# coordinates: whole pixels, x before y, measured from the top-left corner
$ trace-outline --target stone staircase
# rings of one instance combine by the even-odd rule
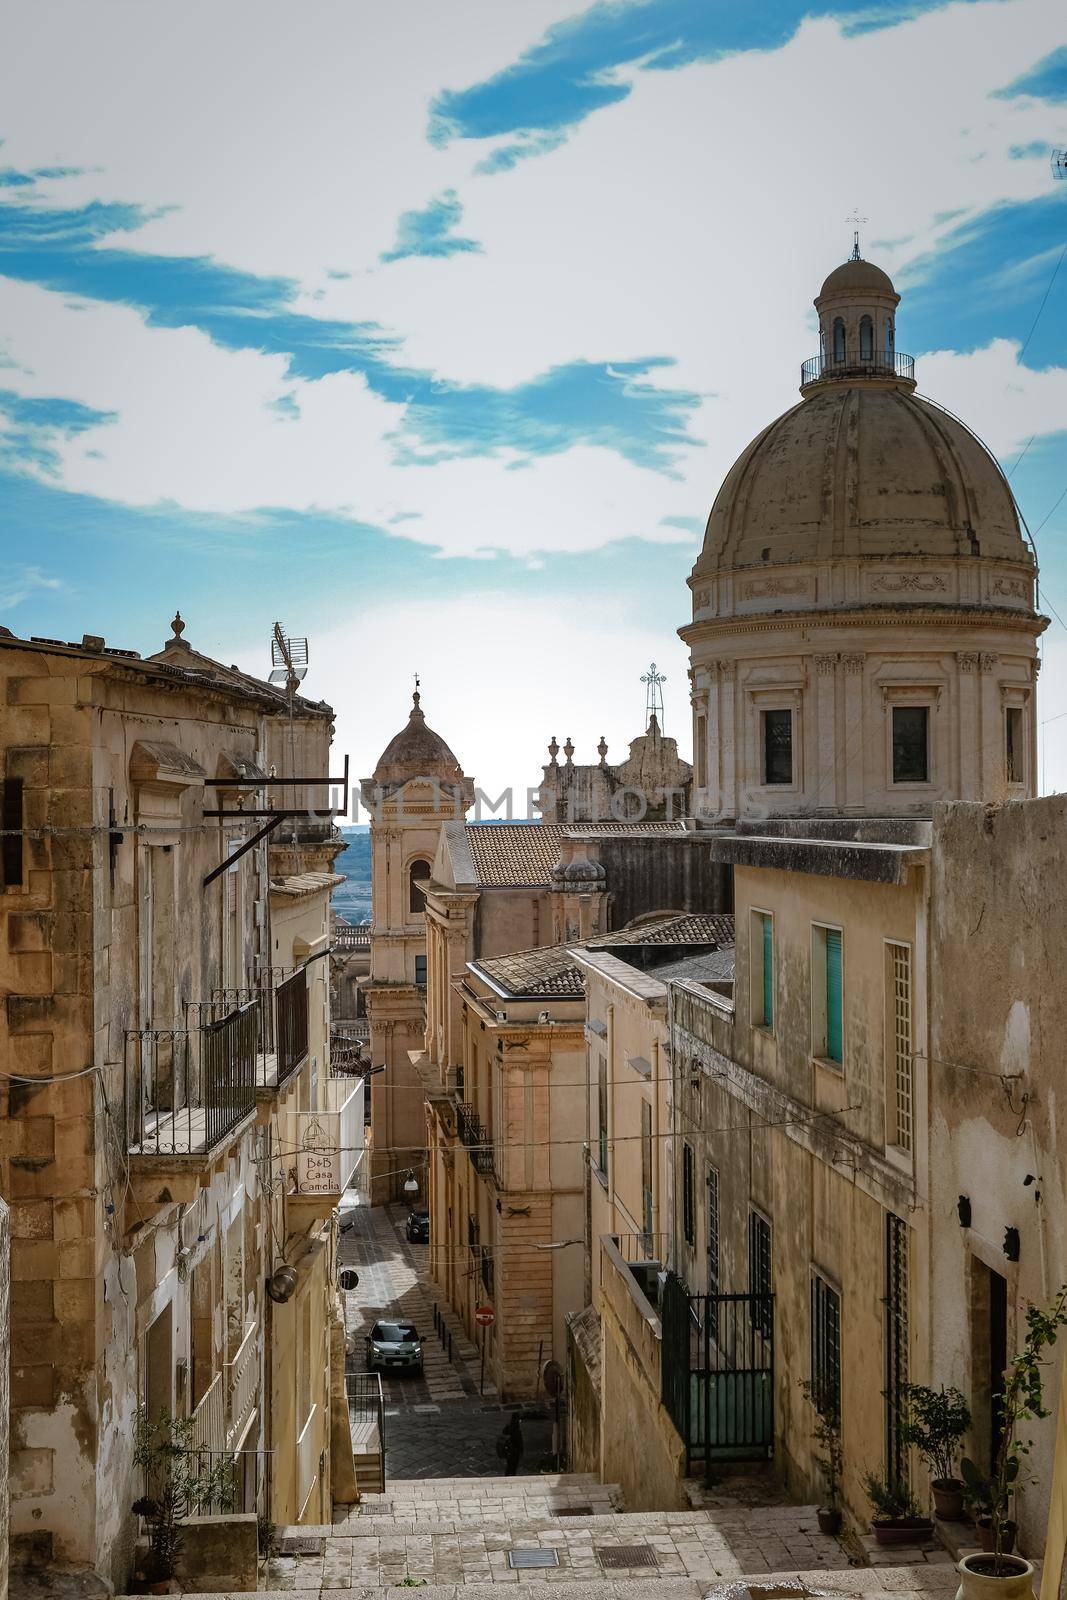
[[[730,1502],[681,1512],[626,1511],[617,1486],[601,1484],[589,1474],[391,1481],[384,1493],[366,1495],[358,1508],[340,1508],[332,1526],[279,1529],[279,1550],[261,1575],[261,1591],[336,1590],[389,1593],[388,1600],[403,1600],[404,1589],[425,1588],[425,1600],[488,1600],[499,1583],[520,1583],[538,1590],[529,1600],[548,1600],[548,1585],[594,1584],[601,1600],[766,1600],[789,1600],[819,1595],[876,1597],[948,1594],[959,1582],[947,1553],[934,1560],[915,1553],[913,1566],[855,1567],[842,1543],[819,1532],[814,1507]]]

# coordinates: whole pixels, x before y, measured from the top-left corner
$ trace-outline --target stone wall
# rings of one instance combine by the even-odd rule
[[[629,1511],[687,1509],[685,1446],[660,1399],[662,1334],[658,1319],[613,1244],[601,1242],[604,1255],[601,1311],[603,1331],[602,1360],[602,1481],[620,1484]]]
[[[704,913],[728,912],[732,910],[732,868],[714,858],[712,840],[697,833],[639,837],[607,836],[597,841],[596,854],[604,868],[607,881],[609,908],[607,927],[614,929],[625,927],[634,917],[658,910],[698,911]]]
[[[10,1217],[7,1205],[0,1199],[0,1600],[7,1600],[8,1590],[9,1546],[8,1538],[9,1504],[8,1461],[9,1445],[10,1384],[9,1379],[10,1363],[9,1300],[10,1274]]]

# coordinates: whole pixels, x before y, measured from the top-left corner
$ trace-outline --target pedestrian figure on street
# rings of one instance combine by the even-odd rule
[[[512,1476],[516,1474],[524,1452],[524,1446],[519,1415],[515,1412],[503,1430],[497,1442],[497,1454],[505,1463],[506,1476]]]

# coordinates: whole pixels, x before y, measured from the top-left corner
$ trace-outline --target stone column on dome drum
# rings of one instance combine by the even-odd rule
[[[815,682],[814,710],[816,726],[817,758],[815,769],[815,804],[817,810],[831,812],[839,810],[838,777],[835,760],[836,736],[836,655],[823,653],[814,656]]]
[[[977,652],[958,652],[956,656],[958,708],[957,722],[958,732],[958,793],[960,798],[966,801],[980,798],[978,762],[980,758],[980,736],[977,677],[979,657]]]
[[[720,661],[718,665],[718,692],[720,699],[722,770],[722,784],[719,800],[719,805],[725,816],[738,816],[739,800],[737,789],[735,678],[734,662]]]
[[[864,689],[865,654],[861,653],[842,654],[841,661],[844,677],[844,761],[845,811],[851,813],[863,813],[865,806],[867,752],[865,748]]]
[[[1007,778],[1003,699],[997,671],[999,654],[981,651],[978,658],[978,686],[979,748],[981,764],[981,793],[994,796],[1005,788]]]

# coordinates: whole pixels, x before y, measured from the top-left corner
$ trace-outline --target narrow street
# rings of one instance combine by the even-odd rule
[[[544,1406],[501,1404],[491,1383],[480,1393],[480,1357],[450,1310],[445,1321],[452,1335],[451,1356],[434,1328],[434,1306],[442,1307],[428,1273],[428,1245],[408,1243],[404,1230],[407,1212],[403,1206],[363,1207],[347,1214],[339,1251],[341,1265],[356,1267],[360,1277],[359,1288],[347,1295],[345,1312],[352,1352],[346,1362],[350,1371],[366,1370],[366,1336],[375,1321],[390,1317],[413,1322],[423,1342],[424,1374],[382,1374],[385,1399],[386,1479],[498,1476],[502,1469],[494,1446],[508,1417],[517,1410],[522,1417],[525,1452],[520,1473],[537,1473],[551,1450],[551,1423]]]

